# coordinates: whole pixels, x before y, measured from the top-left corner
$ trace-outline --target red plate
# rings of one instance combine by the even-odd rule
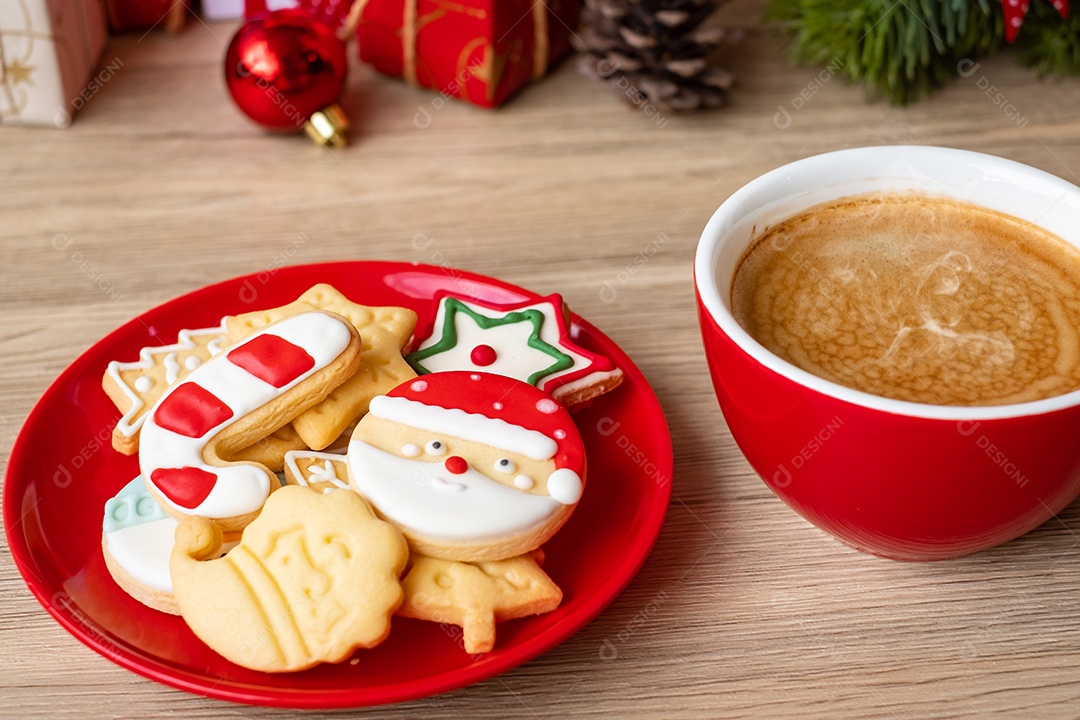
[[[518,666],[568,638],[606,607],[638,571],[658,535],[669,502],[674,456],[661,406],[640,371],[609,338],[575,316],[575,340],[586,348],[609,355],[626,373],[622,386],[575,415],[587,448],[590,470],[585,494],[572,518],[546,546],[545,570],[565,592],[562,607],[545,615],[500,623],[494,651],[474,658],[459,647],[455,628],[395,617],[389,639],[373,650],[361,651],[349,662],[320,666],[300,673],[271,675],[238,667],[213,652],[194,636],[181,619],[151,610],[127,596],[111,579],[101,554],[103,504],[138,473],[137,458],[117,454],[110,446],[111,431],[120,415],[101,389],[101,378],[110,359],[134,359],[143,346],[173,342],[180,329],[217,325],[221,316],[286,304],[316,282],[329,282],[357,303],[410,307],[419,313],[421,327],[427,321],[435,293],[443,289],[493,302],[514,302],[539,296],[502,282],[452,269],[401,263],[347,262],[282,268],[209,286],[154,308],[108,335],[71,364],[45,393],[28,418],[12,450],[4,485],[4,521],[12,554],[31,591],[57,621],[82,642],[114,662],[154,680],[206,696],[248,703],[304,708],[354,707],[403,701],[462,687]]]

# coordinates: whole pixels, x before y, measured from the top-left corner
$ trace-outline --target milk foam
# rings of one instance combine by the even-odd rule
[[[772,353],[822,378],[884,397],[941,405],[999,405],[1041,399],[1080,389],[1080,251],[1057,237],[1023,221],[968,204],[910,194],[856,196],[811,209],[766,230],[752,244],[738,265],[732,290],[732,312],[741,326]]]

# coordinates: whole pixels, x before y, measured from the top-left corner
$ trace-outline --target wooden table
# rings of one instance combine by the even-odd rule
[[[758,22],[759,2],[728,11],[726,21],[750,29],[744,43],[726,56],[740,83],[725,111],[684,117],[655,117],[627,108],[566,63],[499,112],[480,111],[354,66],[344,104],[355,124],[351,147],[330,153],[299,137],[270,137],[253,128],[226,99],[220,63],[233,26],[192,24],[181,36],[116,37],[107,51],[123,64],[67,130],[0,128],[0,450],[5,458],[34,401],[69,362],[108,331],[156,304],[208,283],[280,264],[361,258],[408,260],[474,270],[543,292],[557,292],[628,352],[651,381],[666,411],[677,455],[672,504],[657,545],[639,575],[604,613],[562,645],[513,672],[447,694],[365,713],[370,717],[556,717],[566,715],[708,717],[1075,717],[1080,711],[1080,509],[1075,504],[1045,526],[996,550],[948,563],[904,564],[864,556],[839,544],[790,512],[752,472],[732,441],[710,388],[695,321],[690,265],[699,231],[718,204],[740,186],[769,169],[807,155],[850,146],[899,143],[938,144],[996,153],[1075,181],[1080,170],[1080,84],[1039,82],[1004,54],[908,110],[864,102],[861,90],[814,68],[791,67]],[[7,717],[286,717],[286,712],[236,706],[175,691],[125,671],[80,644],[51,620],[26,589],[4,542],[0,548],[0,715]],[[604,660],[605,642],[617,642],[617,658]],[[413,122],[421,108],[431,116],[427,128]]]

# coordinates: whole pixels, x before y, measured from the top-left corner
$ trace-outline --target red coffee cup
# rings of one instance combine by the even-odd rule
[[[880,191],[911,191],[976,204],[1031,222],[1080,247],[1080,189],[1064,180],[1022,164],[982,154],[946,148],[895,146],[859,148],[815,156],[778,168],[747,184],[720,206],[703,231],[695,258],[695,283],[704,348],[718,401],[737,445],[768,486],[797,513],[850,546],[869,553],[902,560],[932,560],[962,556],[1004,543],[1046,522],[1080,494],[1080,391],[1033,402],[985,407],[936,406],[895,400],[861,392],[812,375],[770,353],[739,326],[731,313],[730,292],[737,263],[753,238],[764,228],[816,205],[847,196]]]

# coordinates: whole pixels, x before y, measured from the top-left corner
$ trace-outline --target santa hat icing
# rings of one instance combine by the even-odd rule
[[[524,382],[513,378],[486,373],[453,371],[434,373],[401,384],[384,396],[378,396],[372,400],[369,412],[374,416],[448,436],[481,443],[538,460],[553,459],[557,469],[548,477],[548,491],[551,497],[566,505],[577,503],[582,491],[585,457],[582,440],[568,412],[547,394]]]

